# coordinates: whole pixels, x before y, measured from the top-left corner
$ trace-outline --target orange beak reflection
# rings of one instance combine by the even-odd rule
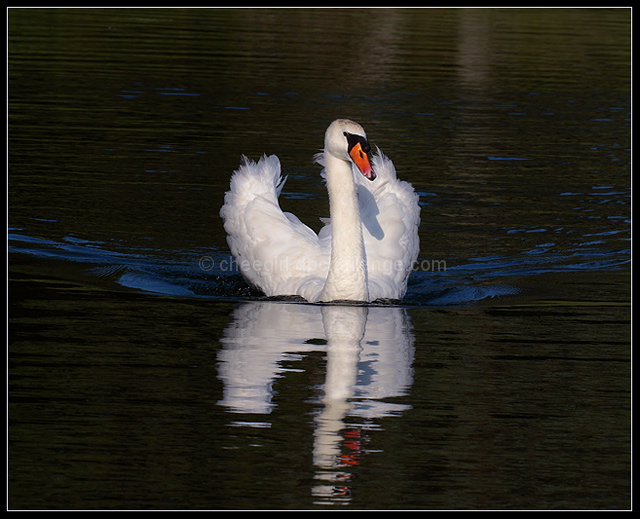
[[[360,171],[366,178],[373,181],[376,177],[375,173],[372,168],[368,155],[362,148],[361,143],[356,143],[349,152],[350,156]]]

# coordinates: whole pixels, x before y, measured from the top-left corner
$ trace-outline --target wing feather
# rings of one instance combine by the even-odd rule
[[[319,296],[328,270],[329,250],[320,240],[317,234],[292,214],[283,212],[278,202],[278,198],[286,180],[282,178],[279,158],[275,155],[269,156],[264,155],[257,163],[245,158],[240,168],[234,172],[221,212],[229,246],[245,278],[269,296],[278,295],[299,295],[310,300]]]
[[[420,222],[420,214],[419,197],[410,183],[398,179],[394,165],[378,148],[372,158],[373,168],[377,176],[373,183],[356,172],[361,217],[363,221],[363,233],[368,271],[369,293],[372,298],[381,298],[400,299],[405,295],[408,278],[418,257],[419,249],[419,241],[418,230]]]

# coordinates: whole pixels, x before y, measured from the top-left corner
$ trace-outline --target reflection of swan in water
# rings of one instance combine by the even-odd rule
[[[219,403],[233,412],[267,414],[274,408],[272,386],[275,379],[281,377],[287,370],[280,363],[299,358],[300,354],[317,350],[319,345],[304,343],[310,339],[324,338],[319,307],[309,305],[285,304],[274,302],[250,302],[239,306],[233,313],[233,319],[227,328],[222,339],[223,349],[218,353],[219,367],[219,376],[224,384],[224,397]]]
[[[239,306],[234,313],[234,318],[221,341],[224,347],[219,353],[219,375],[224,383],[224,397],[219,403],[227,407],[231,412],[269,414],[274,406],[273,381],[288,370],[281,365],[311,351],[327,351],[327,366],[322,407],[315,419],[313,456],[317,479],[323,482],[312,489],[315,497],[335,502],[346,499],[341,493],[349,494],[345,482],[349,479],[348,466],[357,463],[360,428],[345,434],[353,436],[349,439],[350,453],[343,452],[347,438],[342,438],[347,416],[369,419],[395,414],[407,408],[403,404],[386,402],[382,399],[405,395],[412,383],[413,337],[409,316],[406,310],[397,307],[313,305],[270,302],[251,302]]]
[[[378,417],[392,413],[397,409],[397,405],[380,401],[385,398],[404,395],[412,382],[413,338],[409,316],[406,309],[388,306],[376,307],[293,304],[274,302],[248,302],[239,306],[233,313],[233,319],[221,340],[223,347],[218,356],[220,377],[224,384],[224,396],[220,403],[232,412],[268,414],[274,407],[272,386],[274,379],[281,377],[288,369],[282,366],[282,362],[299,359],[301,355],[313,351],[328,351],[327,344],[334,344],[333,338],[346,333],[347,327],[353,335],[361,334],[359,354],[347,360],[355,366],[348,368],[346,359],[336,364],[337,368],[357,370],[357,378],[352,394],[358,400],[351,411],[360,416]],[[327,391],[331,391],[332,373],[327,373]],[[333,365],[330,357],[328,369]]]
[[[338,502],[348,502],[350,497],[348,482],[350,478],[349,472],[341,469],[346,465],[357,464],[360,456],[359,429],[350,432],[354,437],[349,452],[343,452],[343,438],[340,433],[345,427],[344,419],[351,409],[351,401],[357,385],[358,359],[362,350],[362,340],[364,336],[367,318],[367,307],[327,307],[322,309],[324,327],[327,338],[327,370],[323,401],[324,407],[315,420],[313,455],[314,464],[318,469],[315,478],[321,482],[313,487],[312,493],[319,502],[323,500]]]

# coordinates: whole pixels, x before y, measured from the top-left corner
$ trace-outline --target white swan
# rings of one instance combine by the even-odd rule
[[[330,220],[323,220],[325,225],[317,234],[294,215],[281,210],[277,199],[287,178],[282,179],[279,159],[275,155],[263,157],[256,163],[247,159],[233,175],[220,212],[230,248],[244,277],[268,296],[298,295],[310,302],[344,300],[369,302],[379,299],[401,299],[406,292],[408,278],[419,251],[418,227],[420,222],[418,197],[410,183],[397,179],[394,165],[380,150],[370,159],[370,148],[363,128],[355,122],[339,118],[326,129],[323,152],[314,157],[323,166],[330,203]]]

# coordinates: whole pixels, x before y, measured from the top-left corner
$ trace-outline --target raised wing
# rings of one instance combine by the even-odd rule
[[[361,217],[363,222],[363,233],[366,255],[369,292],[372,299],[401,299],[406,291],[408,277],[417,259],[419,251],[419,241],[418,230],[420,222],[420,213],[419,198],[411,184],[397,178],[394,164],[378,149],[372,158],[373,168],[377,177],[375,181],[371,182],[355,171]]]
[[[316,233],[292,214],[283,212],[278,204],[278,198],[286,180],[282,178],[279,158],[275,155],[264,156],[257,163],[245,158],[242,165],[232,176],[230,190],[226,194],[220,214],[223,219],[228,243],[242,273],[248,281],[269,296],[278,295],[299,295],[310,301],[317,300],[324,284],[328,270],[330,251],[326,240],[321,240]]]

